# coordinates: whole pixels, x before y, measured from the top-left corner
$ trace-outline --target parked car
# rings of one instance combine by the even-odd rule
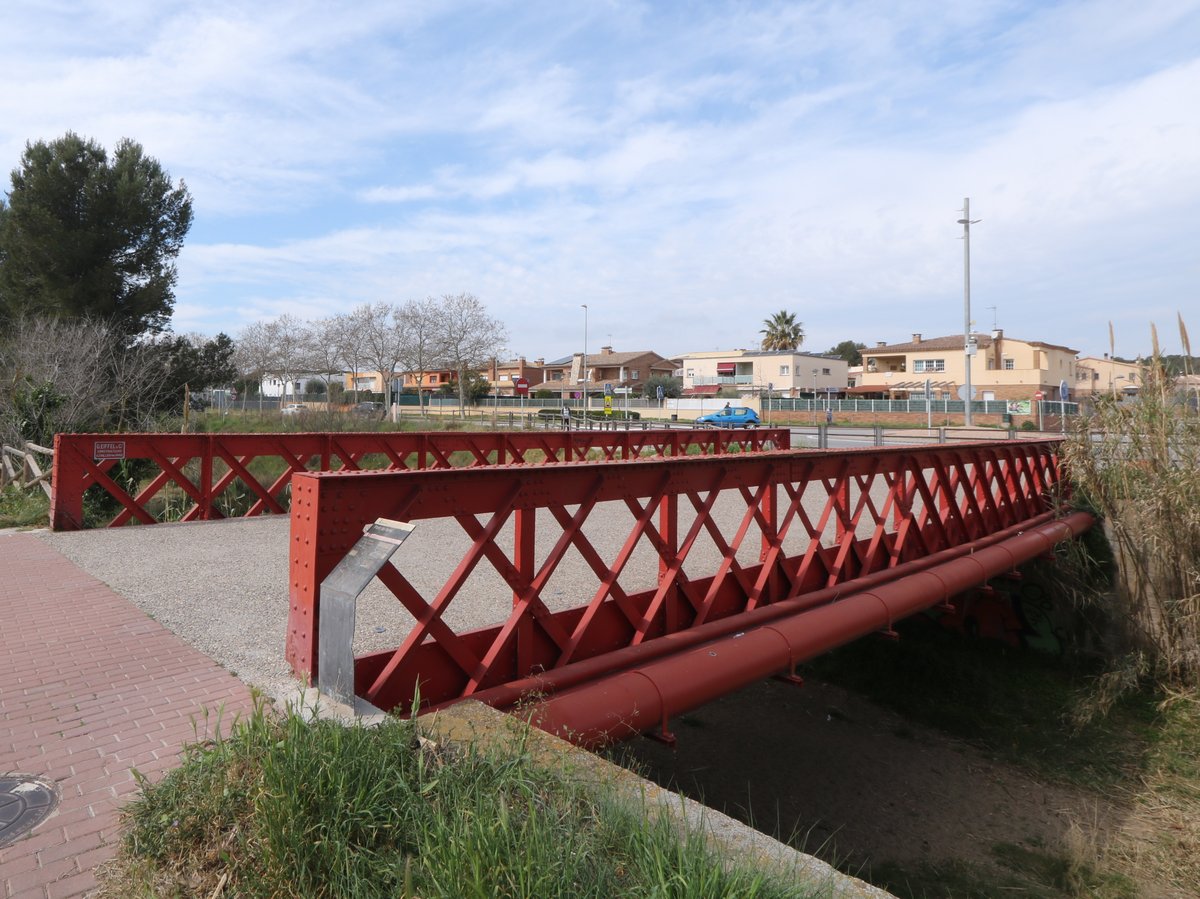
[[[352,414],[363,417],[374,418],[382,418],[385,412],[385,407],[382,402],[372,401],[363,401],[354,405],[351,410]]]
[[[282,416],[301,416],[305,414],[309,411],[307,406],[302,403],[291,403],[284,406],[281,411]]]
[[[760,423],[759,415],[752,409],[747,407],[732,407],[728,405],[718,412],[701,416],[695,419],[695,424],[702,427],[737,428],[744,428],[757,427]]]

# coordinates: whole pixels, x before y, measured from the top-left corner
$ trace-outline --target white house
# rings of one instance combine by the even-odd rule
[[[264,375],[260,381],[260,395],[265,398],[302,397],[306,394],[309,385],[315,383],[320,384],[323,394],[326,384],[341,384],[345,375],[341,372],[330,373],[304,372],[295,375],[285,383],[284,379],[278,374]]]
[[[683,382],[683,395],[688,396],[714,395],[723,387],[734,387],[743,395],[759,395],[769,390],[775,394],[789,397],[845,392],[848,382],[848,364],[842,357],[796,351],[761,351],[735,350],[689,353],[683,355],[679,374]]]

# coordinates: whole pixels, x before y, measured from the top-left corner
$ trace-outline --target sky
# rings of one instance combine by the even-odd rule
[[[193,195],[195,220],[179,260],[173,329],[211,335],[288,313],[313,320],[369,303],[473,292],[507,328],[509,354],[552,359],[583,350],[605,345],[666,355],[757,346],[764,318],[786,309],[804,323],[806,350],[823,351],[844,340],[898,342],[962,332],[964,315],[963,198],[971,198],[970,299],[975,329],[1107,353],[1111,320],[1118,356],[1148,352],[1153,322],[1165,352],[1179,352],[1178,312],[1200,337],[1200,0],[796,2],[625,2],[621,0],[481,2],[224,2],[220,0],[1,0],[0,173],[16,168],[26,143],[74,131],[111,149],[124,136],[140,142]]]

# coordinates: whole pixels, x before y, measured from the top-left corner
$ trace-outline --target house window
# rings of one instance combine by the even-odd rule
[[[686,377],[691,378],[695,377],[694,376],[694,369],[690,368],[689,367],[686,371]]]
[[[509,379],[509,375],[507,374],[500,374],[498,380],[503,381],[508,381]]]
[[[830,375],[831,373],[831,369],[829,368],[822,368],[822,374],[826,376]]]
[[[945,371],[945,359],[928,359],[924,360],[918,359],[914,361],[914,373],[941,372]]]
[[[640,371],[635,369],[631,371],[631,380],[640,380]]]
[[[790,376],[790,365],[780,365],[779,370],[780,376]]]
[[[430,374],[429,379],[431,384],[435,384],[439,383],[439,374]]]
[[[1003,366],[1004,370],[1015,370],[1015,360],[1011,358],[1003,358]]]
[[[995,367],[994,359],[988,357],[987,362],[987,369],[992,371]]]

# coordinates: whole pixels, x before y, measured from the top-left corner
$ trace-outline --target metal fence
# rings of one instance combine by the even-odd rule
[[[920,399],[898,400],[798,398],[763,397],[764,407],[774,411],[796,411],[823,412],[827,409],[836,412],[964,414],[966,404],[960,400],[928,400]],[[971,403],[972,412],[978,414],[1046,416],[1051,415],[1078,415],[1080,407],[1078,403],[1043,400],[1039,401],[1021,401],[1020,405],[1014,406],[1012,401],[998,400],[976,400]],[[1029,411],[1018,411],[1024,409],[1027,402]]]

